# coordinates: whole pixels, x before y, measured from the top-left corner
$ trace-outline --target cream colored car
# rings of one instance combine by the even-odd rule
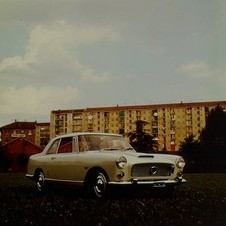
[[[182,157],[173,155],[138,153],[133,148],[126,140],[123,136],[114,134],[102,133],[74,133],[56,137],[50,141],[42,153],[31,156],[28,163],[27,177],[35,180],[37,189],[42,192],[48,183],[65,183],[85,186],[83,187],[92,195],[100,198],[104,196],[109,186],[113,185],[122,186],[128,186],[132,188],[141,185],[145,185],[158,188],[159,187],[173,187],[187,181],[183,177],[183,168],[185,163]]]

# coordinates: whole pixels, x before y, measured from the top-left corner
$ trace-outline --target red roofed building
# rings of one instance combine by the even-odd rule
[[[44,125],[40,124],[40,125],[36,122],[23,122],[15,121],[15,122],[4,126],[0,128],[1,135],[0,158],[0,170],[3,171],[21,172],[25,172],[27,167],[27,163],[30,155],[35,154],[41,152],[48,140],[48,123],[45,124],[45,129],[43,132],[43,127]],[[39,143],[45,138],[46,143]]]

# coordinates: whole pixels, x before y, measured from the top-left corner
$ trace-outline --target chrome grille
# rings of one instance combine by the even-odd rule
[[[160,163],[149,163],[147,164],[137,164],[132,167],[131,173],[132,177],[148,177],[153,176],[151,177],[162,176],[169,176],[173,174],[174,169],[174,165],[170,164]]]

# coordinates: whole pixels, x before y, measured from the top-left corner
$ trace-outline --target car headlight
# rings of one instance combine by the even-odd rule
[[[116,164],[119,169],[123,169],[127,163],[127,159],[123,156],[116,159]]]
[[[181,157],[180,156],[177,160],[176,164],[178,168],[183,168],[185,166],[185,162],[183,158]]]

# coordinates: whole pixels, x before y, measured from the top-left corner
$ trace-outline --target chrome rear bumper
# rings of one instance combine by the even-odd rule
[[[28,174],[26,174],[25,177],[30,179],[34,179],[34,175]]]

